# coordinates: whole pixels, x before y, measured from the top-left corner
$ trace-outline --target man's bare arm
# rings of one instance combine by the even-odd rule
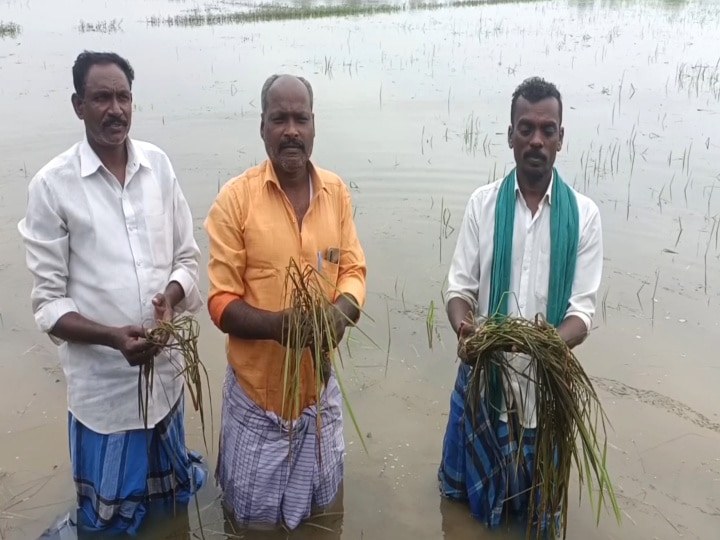
[[[64,315],[60,318],[52,329],[51,334],[64,341],[106,346],[117,349],[118,329],[99,324],[88,319],[76,312],[71,312]]]
[[[468,302],[462,298],[458,297],[454,297],[448,302],[447,311],[449,321],[456,335],[457,335],[461,324],[463,320],[467,323],[471,322],[472,314],[472,309]]]
[[[252,307],[243,300],[237,299],[228,304],[222,314],[220,322],[220,329],[224,332],[237,338],[255,340],[274,340],[281,344],[284,324],[284,312],[272,312]]]
[[[571,349],[583,343],[588,335],[588,330],[584,321],[579,317],[572,315],[563,320],[563,321],[557,328],[558,333],[568,346]]]

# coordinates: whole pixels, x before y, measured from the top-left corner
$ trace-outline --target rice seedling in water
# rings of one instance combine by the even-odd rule
[[[435,307],[434,300],[431,300],[430,303],[426,320],[426,326],[428,341],[429,348],[432,349],[433,347],[433,333],[435,329]]]
[[[504,351],[516,350],[529,356],[536,390],[535,410],[538,418],[535,446],[535,463],[530,498],[527,537],[531,536],[534,515],[554,515],[559,511],[562,518],[562,534],[565,539],[567,527],[568,495],[572,462],[577,466],[580,486],[587,480],[590,498],[593,505],[593,478],[597,481],[600,493],[597,519],[599,524],[601,507],[607,493],[618,523],[622,522],[621,515],[606,467],[607,440],[601,443],[598,436],[598,419],[604,436],[606,417],[592,383],[575,356],[554,328],[539,315],[533,320],[511,317],[491,317],[482,322],[479,331],[460,341],[457,352],[473,367],[467,397],[472,410],[476,410],[481,400],[488,399],[489,372],[493,366],[497,369],[501,380],[508,380],[516,371],[506,358]],[[549,519],[550,534],[554,539],[559,533],[554,519]],[[516,460],[523,467],[524,457],[521,444]],[[488,405],[491,417],[500,413]],[[512,403],[512,396],[506,396],[505,403]],[[538,539],[542,531],[537,527]],[[579,435],[580,449],[576,443]],[[518,434],[522,438],[522,427]]]
[[[0,38],[15,38],[19,36],[22,31],[22,27],[14,22],[6,22],[0,21]]]
[[[158,321],[155,327],[147,332],[148,340],[160,348],[171,351],[179,351],[182,357],[184,366],[177,365],[179,372],[178,376],[183,376],[192,401],[193,409],[199,412],[206,451],[208,448],[206,434],[201,371],[205,376],[210,407],[211,427],[211,433],[215,431],[212,410],[212,400],[207,371],[199,356],[198,349],[199,324],[192,316],[181,316],[168,321]],[[140,367],[139,376],[139,394],[140,410],[147,427],[148,400],[152,389],[154,376],[154,360]],[[169,356],[171,362],[176,363],[172,356]],[[143,401],[143,387],[145,396]]]
[[[321,433],[321,398],[322,392],[330,376],[332,367],[348,412],[365,451],[367,447],[349,401],[337,367],[336,356],[342,366],[340,350],[336,348],[337,342],[334,315],[344,316],[334,306],[326,290],[338,290],[320,271],[308,264],[303,270],[292,257],[287,268],[285,284],[285,297],[289,299],[288,303],[289,315],[287,316],[283,340],[285,347],[285,365],[283,371],[283,391],[282,416],[288,419],[288,433],[292,441],[293,423],[300,414],[301,378],[303,364],[308,360],[307,354],[308,350],[313,364],[313,374],[317,400],[317,433],[319,438]],[[359,306],[355,305],[358,310],[362,312]]]
[[[79,23],[77,28],[79,32],[84,33],[88,32],[107,33],[114,33],[122,30],[122,20],[113,19],[111,20],[100,21],[95,23],[88,23],[82,20]]]
[[[371,4],[359,3],[335,5],[293,6],[270,4],[263,4],[244,11],[220,12],[207,10],[203,12],[197,8],[185,14],[167,17],[154,16],[147,19],[147,24],[151,26],[205,26],[252,23],[274,21],[359,16],[399,13],[408,11],[435,10],[450,8],[473,7],[501,3],[510,3],[510,0],[459,0],[450,2],[426,2],[403,4]]]

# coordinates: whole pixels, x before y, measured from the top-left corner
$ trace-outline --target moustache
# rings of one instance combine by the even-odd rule
[[[547,159],[543,154],[539,153],[531,152],[529,152],[524,155],[524,159],[527,160],[532,159],[536,159],[540,160],[544,162],[548,160]]]
[[[282,150],[289,148],[296,148],[305,151],[305,146],[303,142],[298,140],[287,140],[289,141],[282,142],[279,149]]]
[[[123,126],[127,126],[127,122],[119,118],[109,118],[102,123],[103,127],[107,127],[114,124],[119,124]]]

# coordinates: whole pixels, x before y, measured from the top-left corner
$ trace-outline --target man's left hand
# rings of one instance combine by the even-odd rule
[[[347,318],[343,313],[338,305],[335,304],[328,309],[328,318],[331,323],[333,330],[332,342],[327,344],[330,349],[334,349],[343,339],[345,330],[349,322]]]
[[[154,308],[154,319],[158,322],[166,322],[172,320],[173,314],[173,309],[166,295],[162,293],[158,293],[153,299],[152,301]]]
[[[154,307],[154,319],[157,323],[162,322],[168,322],[172,320],[173,316],[173,308],[166,294],[159,293],[153,298],[152,302]],[[157,349],[156,354],[160,352],[161,348],[167,344],[170,337],[169,333],[163,332],[160,342]]]
[[[358,309],[354,303],[354,299],[345,295],[341,295],[329,309],[328,317],[334,328],[334,343],[326,344],[333,350],[341,341],[344,335],[345,330],[348,325],[352,325],[358,318]]]

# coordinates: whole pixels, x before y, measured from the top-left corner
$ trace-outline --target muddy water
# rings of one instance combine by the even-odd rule
[[[198,240],[205,253],[207,242],[201,223],[221,183],[265,157],[259,134],[259,92],[265,76],[280,70],[307,76],[315,88],[317,131],[314,160],[352,183],[357,223],[369,262],[368,316],[362,326],[377,345],[353,335],[343,374],[368,448],[366,455],[350,422],[347,426],[347,473],[341,510],[296,531],[291,538],[465,539],[522,537],[518,531],[487,533],[462,506],[439,499],[436,474],[456,364],[452,334],[442,313],[437,313],[438,334],[429,348],[425,322],[431,300],[438,304],[465,202],[474,188],[513,166],[505,140],[512,89],[526,76],[540,74],[556,82],[564,95],[566,144],[557,164],[566,180],[599,203],[604,226],[606,263],[593,337],[577,351],[597,385],[613,426],[609,436],[609,465],[624,513],[622,528],[606,513],[597,526],[585,491],[580,505],[570,503],[569,537],[594,539],[717,538],[720,522],[720,402],[716,389],[719,378],[720,265],[716,218],[720,210],[719,150],[718,8],[705,2],[543,2],[410,12],[363,17],[188,28],[146,27],[146,17],[180,14],[202,4],[159,0],[89,1],[1,1],[0,19],[21,24],[21,35],[0,40],[0,342],[0,539],[34,539],[56,516],[72,507],[73,495],[67,450],[65,388],[55,349],[34,327],[29,305],[30,280],[15,225],[23,213],[27,181],[39,167],[82,136],[70,106],[72,61],[82,48],[113,49],[128,57],[136,70],[134,136],[157,143],[170,154],[195,216]],[[217,423],[224,362],[222,337],[203,313],[202,356],[211,373]],[[210,485],[199,498],[205,537],[233,537],[222,517],[215,488]],[[79,22],[122,21],[115,32],[80,32]],[[187,415],[191,446],[202,449],[198,418]],[[149,534],[152,539],[171,534],[165,523]],[[188,526],[198,534],[196,510],[191,507]],[[220,9],[245,9],[221,2]],[[214,468],[216,447],[207,454]]]

